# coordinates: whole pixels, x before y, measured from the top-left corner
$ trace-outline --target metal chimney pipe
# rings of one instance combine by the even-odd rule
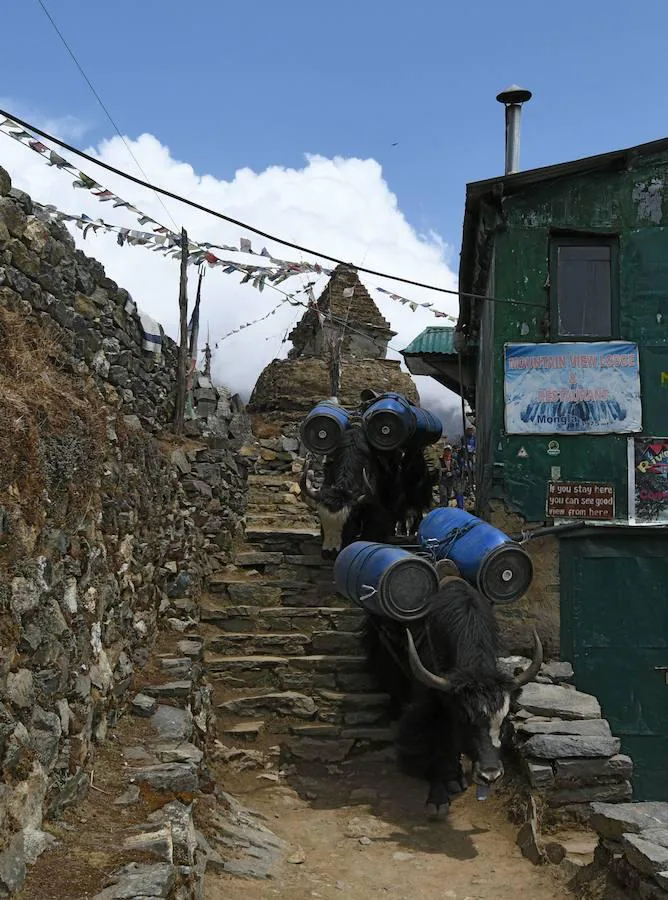
[[[531,99],[532,95],[531,91],[523,89],[516,85],[512,86],[498,94],[496,98],[498,102],[503,103],[505,107],[505,174],[511,174],[519,171],[520,143],[520,124],[522,104]]]

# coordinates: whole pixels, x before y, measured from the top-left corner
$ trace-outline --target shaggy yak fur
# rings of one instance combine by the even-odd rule
[[[323,557],[333,558],[346,546],[356,540],[387,542],[399,529],[407,534],[414,533],[425,513],[432,505],[432,488],[435,475],[429,471],[422,447],[414,447],[393,452],[376,452],[360,427],[354,426],[344,433],[338,446],[325,460],[322,486],[317,490],[312,483],[313,474],[306,462],[301,480],[302,497],[317,511],[321,526]]]
[[[386,618],[366,616],[364,639],[368,667],[384,690],[391,694],[399,718],[397,739],[399,763],[405,773],[426,780],[429,784],[427,812],[434,817],[447,814],[450,797],[467,787],[461,764],[461,754],[471,759],[473,780],[480,785],[490,785],[502,776],[501,747],[501,730],[511,702],[522,685],[535,678],[542,661],[542,645],[534,631],[534,659],[528,668],[516,678],[502,674],[496,665],[499,653],[497,625],[490,602],[461,578],[450,577],[443,580],[427,616],[407,629],[403,624]]]
[[[409,535],[416,533],[423,516],[433,505],[433,486],[437,482],[439,475],[438,471],[431,472],[425,458],[424,449],[420,446],[408,446],[403,453],[400,466],[400,496],[396,513],[397,525],[400,532]]]
[[[395,506],[399,492],[399,471],[400,455],[380,454],[374,452],[361,428],[355,425],[344,433],[338,446],[325,460],[322,486],[318,490],[310,483],[313,475],[306,464],[302,473],[301,488],[304,499],[317,510],[321,526],[323,557],[333,558],[346,546],[356,540],[384,542],[394,535]]]

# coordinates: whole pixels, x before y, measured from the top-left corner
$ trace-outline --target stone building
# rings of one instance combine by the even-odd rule
[[[298,423],[317,401],[332,395],[330,372],[332,348],[338,346],[340,357],[339,401],[346,407],[358,406],[361,391],[368,387],[377,391],[395,390],[403,393],[412,401],[419,402],[419,396],[412,378],[400,369],[400,361],[386,358],[389,341],[395,334],[352,267],[339,265],[314,306],[309,308],[289,336],[293,345],[286,359],[274,359],[261,373],[254,387],[248,408],[258,426],[289,426]]]
[[[477,414],[476,512],[510,535],[545,526],[555,530],[528,544],[537,574],[524,599],[498,613],[515,650],[529,650],[531,626],[536,625],[549,653],[573,663],[576,687],[599,697],[605,715],[635,763],[634,796],[636,800],[668,801],[666,689],[665,669],[668,662],[668,479],[664,462],[668,447],[668,304],[668,207],[663,186],[668,181],[668,138],[647,144],[473,183],[467,185],[459,279],[461,298],[457,329],[422,335],[408,348],[411,371],[428,373],[457,390],[458,367],[461,362],[463,391]]]

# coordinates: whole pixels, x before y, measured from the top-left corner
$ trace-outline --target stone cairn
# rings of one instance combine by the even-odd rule
[[[338,266],[314,307],[309,308],[289,336],[293,345],[286,359],[275,359],[260,373],[250,399],[248,411],[255,420],[257,437],[285,434],[294,435],[299,423],[317,401],[330,396],[332,391],[328,360],[332,345],[338,346],[340,354],[340,382],[338,396],[342,406],[355,408],[359,403],[361,390],[371,387],[378,391],[397,391],[406,395],[411,402],[418,402],[417,390],[411,376],[401,370],[399,360],[386,358],[389,341],[394,334],[352,267]]]

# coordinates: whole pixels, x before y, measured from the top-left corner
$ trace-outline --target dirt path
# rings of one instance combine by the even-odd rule
[[[309,898],[363,900],[386,898],[393,900],[554,900],[571,896],[549,868],[536,868],[523,858],[515,844],[516,828],[508,821],[503,798],[498,796],[479,803],[471,790],[455,801],[447,822],[428,823],[423,816],[424,787],[396,774],[392,763],[370,759],[364,762],[291,777],[288,784],[271,784],[247,773],[244,777],[228,774],[225,787],[266,818],[266,824],[289,844],[291,856],[274,870],[274,878],[268,881],[241,880],[223,875],[207,875],[205,899],[213,900],[261,900],[273,896],[302,900]]]

